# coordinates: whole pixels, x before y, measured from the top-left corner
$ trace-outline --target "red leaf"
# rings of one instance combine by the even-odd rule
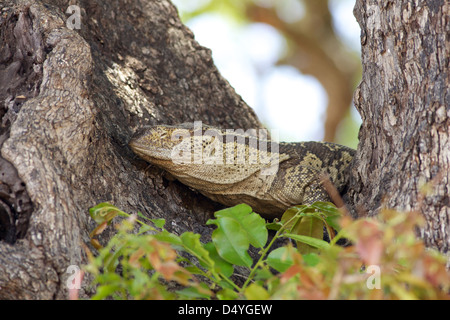
[[[382,254],[384,248],[382,238],[383,233],[379,228],[377,223],[364,220],[359,224],[358,237],[356,244],[356,249],[359,255],[366,265],[379,265]]]

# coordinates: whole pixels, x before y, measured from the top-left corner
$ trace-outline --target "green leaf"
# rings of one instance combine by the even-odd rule
[[[231,288],[227,288],[226,286],[221,286],[224,288],[218,292],[217,293],[216,295],[219,300],[235,300],[239,298],[238,293]]]
[[[126,244],[122,243],[116,246],[114,251],[105,251],[104,262],[103,262],[105,270],[109,271],[110,272],[114,272],[119,264],[120,263],[119,258],[123,255],[123,251],[122,251]]]
[[[191,232],[184,232],[180,237],[182,244],[184,250],[189,253],[195,256],[199,260],[201,264],[209,268],[214,268],[214,262],[209,255],[209,252],[205,249],[200,241],[200,234],[195,234]]]
[[[89,209],[90,216],[91,216],[94,221],[98,224],[100,224],[106,221],[109,224],[112,219],[118,215],[126,217],[130,216],[124,212],[120,210],[116,207],[106,202],[105,203],[101,203],[96,206]]]
[[[287,237],[297,241],[303,244],[307,244],[309,246],[320,249],[327,249],[331,246],[330,245],[329,243],[323,240],[307,236],[294,234],[283,234],[283,237]]]
[[[313,216],[305,216],[300,218],[300,219],[291,230],[291,233],[297,235],[306,236],[310,238],[323,239],[323,228],[324,224],[322,220]],[[297,248],[300,253],[304,254],[309,253],[314,251],[315,249],[311,247],[311,245],[301,240],[297,242]]]
[[[227,280],[221,280],[217,282],[219,287],[221,287],[223,289],[229,289],[234,291],[235,289],[231,283],[226,281]]]
[[[339,210],[333,203],[329,202],[316,202],[312,204],[311,207],[315,208],[323,213],[328,216],[340,215],[340,211]]]
[[[119,284],[122,282],[122,278],[117,273],[111,272],[107,272],[99,275],[96,279],[97,280],[99,284],[103,285],[114,284]]]
[[[281,228],[283,224],[279,221],[278,222],[276,218],[275,220],[271,222],[266,224],[266,228],[269,230],[272,230],[277,231]]]
[[[248,237],[249,241],[251,245],[257,248],[262,248],[266,244],[268,237],[268,229],[267,231],[265,220],[256,213],[252,212],[252,208],[245,204],[241,204],[233,207],[218,211],[215,214],[215,216],[218,220],[225,217],[233,219],[240,224],[241,228],[245,231]],[[213,223],[210,220],[209,223]]]
[[[187,266],[185,267],[183,268],[192,274],[199,275],[204,275],[205,272],[203,270],[196,266]],[[188,263],[192,263],[192,262],[188,260]]]
[[[137,214],[139,217],[144,219],[145,220],[151,220],[149,218],[144,215],[139,211],[138,210]]]
[[[120,289],[120,286],[117,284],[107,284],[109,285],[104,285],[97,287],[96,294],[90,299],[95,300],[101,300],[113,295],[116,291]]]
[[[302,255],[303,259],[308,266],[313,267],[317,265],[320,261],[320,258],[318,254],[314,253],[310,253]]]
[[[252,263],[252,260],[247,251],[249,247],[250,242],[246,232],[235,219],[227,217],[222,217],[219,219],[208,221],[218,226],[218,228],[212,232],[212,240],[220,256],[225,260],[233,264],[241,266],[251,267]]]
[[[233,207],[224,209],[218,211],[214,214],[216,218],[223,217],[221,216],[230,217],[242,217],[248,214],[252,213],[252,208],[246,204],[240,204]]]
[[[250,300],[265,300],[269,299],[270,296],[268,292],[264,288],[257,284],[256,283],[252,283],[244,290],[244,294],[247,299]]]
[[[339,220],[341,216],[341,212],[335,206],[335,205],[329,202],[315,202],[312,206],[324,214],[325,214],[326,218],[325,219],[327,224],[337,231],[339,231],[341,228],[339,224]]]
[[[270,269],[267,265],[264,265],[256,270],[254,279],[257,280],[264,280],[262,281],[268,280],[268,279],[273,277],[273,275]]]
[[[153,231],[156,230],[152,227],[148,225],[143,225],[139,228],[139,232],[137,233],[141,234],[149,231]]]
[[[205,243],[204,247],[209,253],[210,258],[215,261],[215,266],[217,270],[217,272],[227,277],[229,277],[233,274],[234,270],[234,266],[225,260],[219,255],[213,242],[210,242],[206,244]]]
[[[292,248],[288,247],[281,247],[272,251],[267,257],[267,264],[274,269],[280,272],[283,272],[293,265],[292,250]]]
[[[155,238],[160,241],[166,242],[173,245],[180,246],[181,246],[183,242],[182,241],[179,236],[176,235],[165,230],[162,231],[154,235]]]
[[[147,217],[140,212],[137,212],[137,215],[141,218],[145,220],[150,221],[158,228],[162,229],[164,227],[166,220],[161,218],[157,219],[152,219],[148,217]]]
[[[258,215],[258,214],[253,212],[242,219],[241,223],[241,227],[246,231],[251,245],[256,248],[262,248],[266,245],[268,238],[268,231],[266,227],[265,220]]]
[[[178,293],[182,299],[206,299],[210,298],[209,289],[206,285],[206,284],[202,283],[203,284],[200,284],[201,288],[193,287],[188,287],[178,291],[176,291],[177,295]],[[204,290],[199,290],[199,289],[203,289]]]
[[[294,226],[300,217],[299,214],[305,211],[308,208],[304,205],[299,205],[290,208],[286,210],[283,214],[281,218],[281,222],[283,226],[284,225],[285,229],[290,231]],[[295,218],[294,219],[295,216],[299,216]]]
[[[139,296],[145,289],[149,282],[149,276],[147,272],[143,272],[143,271],[137,268],[132,268],[130,271],[130,277],[131,275],[133,280],[128,283],[128,287],[129,291],[132,296]]]
[[[162,218],[158,219],[150,219],[156,227],[162,229],[164,226],[166,222],[166,220]]]

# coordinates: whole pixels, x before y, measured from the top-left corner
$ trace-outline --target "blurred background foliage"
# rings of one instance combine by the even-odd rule
[[[352,95],[361,78],[359,27],[353,15],[354,0],[172,0],[178,9],[183,22],[193,31],[198,42],[212,50],[214,61],[222,74],[243,98],[256,112],[261,120],[271,131],[272,136],[282,141],[292,141],[321,140],[339,143],[357,148],[357,134],[361,119],[352,105]]]

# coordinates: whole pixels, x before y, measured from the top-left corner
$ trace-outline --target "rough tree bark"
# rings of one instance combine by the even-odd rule
[[[360,140],[355,164],[353,168],[350,197],[359,213],[376,214],[382,206],[402,211],[419,210],[425,215],[426,223],[421,234],[429,246],[433,246],[444,252],[448,252],[450,248],[450,121],[449,80],[449,6],[446,0],[424,1],[379,0],[369,1],[357,0],[354,13],[361,27],[361,36],[363,75],[362,81],[354,95],[354,102],[362,117],[363,122],[359,136]]]
[[[180,21],[175,7],[167,0],[152,1],[124,0],[101,1],[81,0],[76,2],[81,11],[80,30],[67,28],[66,22],[75,11],[66,14],[69,5],[75,3],[61,0],[9,0],[0,2],[0,105],[2,110],[0,180],[0,299],[41,299],[66,298],[66,271],[69,265],[80,265],[86,260],[80,243],[89,243],[88,233],[94,227],[87,209],[106,200],[130,213],[140,211],[150,217],[166,217],[168,228],[178,233],[189,230],[204,234],[210,231],[203,224],[217,206],[179,183],[163,179],[161,171],[136,158],[127,145],[131,135],[137,128],[146,124],[175,123],[198,120],[217,126],[248,129],[261,127],[255,115],[218,72],[213,63],[210,50],[199,46],[192,34]]]

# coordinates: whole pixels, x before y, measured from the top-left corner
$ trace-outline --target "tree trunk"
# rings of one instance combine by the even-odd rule
[[[152,218],[165,217],[168,229],[179,233],[189,230],[203,234],[211,232],[204,223],[217,206],[178,182],[162,179],[162,171],[135,157],[127,144],[134,131],[145,124],[176,123],[197,120],[216,126],[247,129],[261,126],[256,116],[218,72],[213,63],[210,50],[199,46],[190,31],[180,23],[175,7],[167,0],[154,1],[122,0],[80,0],[75,7],[68,8],[68,2],[61,0],[3,0],[0,4],[0,101],[2,121],[1,127],[0,198],[0,299],[58,299],[67,297],[66,280],[72,275],[66,271],[70,265],[80,265],[86,262],[81,243],[89,243],[89,233],[94,227],[87,209],[101,202],[108,201],[130,213],[141,212]]]
[[[449,60],[449,43],[447,37],[449,30],[449,5],[445,0],[429,1],[417,1],[383,0],[367,1],[357,0],[354,13],[361,27],[362,58],[363,72],[362,81],[354,95],[354,102],[362,117],[362,125],[359,136],[360,141],[353,169],[349,199],[355,203],[355,208],[359,215],[365,214],[374,215],[383,207],[393,208],[401,211],[420,210],[427,221],[421,233],[427,244],[447,253],[450,247],[450,189],[450,141]]]

